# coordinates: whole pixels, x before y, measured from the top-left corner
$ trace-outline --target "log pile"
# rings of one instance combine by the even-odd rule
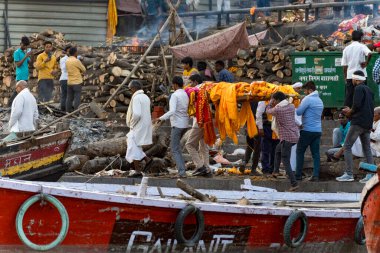
[[[236,64],[237,68],[235,74],[238,79],[242,81],[257,80],[263,80],[267,82],[279,84],[277,83],[289,84],[293,81],[291,80],[292,72],[292,65],[290,55],[292,52],[299,51],[335,51],[339,49],[330,45],[324,37],[320,36],[313,36],[309,38],[299,37],[292,35],[287,35],[279,43],[268,45],[262,45],[252,46],[247,50],[240,49],[237,53]]]
[[[82,103],[93,102],[104,104],[115,91],[139,60],[141,56],[135,54],[123,52],[122,48],[96,48],[85,46],[78,46],[78,51],[82,62],[87,70],[84,76],[84,80],[81,99]],[[62,57],[62,50],[67,45],[74,45],[72,42],[66,41],[63,34],[49,29],[37,34],[30,35],[31,47],[33,51],[32,63],[29,67],[30,73],[29,85],[33,93],[37,96],[37,79],[38,73],[33,65],[38,55],[43,52],[43,43],[46,41],[52,41],[54,49],[54,54],[58,60]],[[3,54],[0,54],[0,82],[2,83],[0,87],[0,106],[6,106],[13,91],[15,76],[15,66],[13,58],[13,54],[17,47],[8,48]],[[154,60],[145,60],[131,79],[139,79],[147,90],[153,90],[165,81],[166,76],[161,59],[156,57]],[[122,89],[109,104],[109,106],[105,109],[109,118],[124,117],[130,101],[131,95],[127,89]],[[54,96],[55,101],[59,103],[59,86],[57,81]],[[58,81],[60,73],[55,77]]]

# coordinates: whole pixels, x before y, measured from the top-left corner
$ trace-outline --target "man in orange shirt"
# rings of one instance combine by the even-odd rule
[[[81,93],[81,88],[83,81],[82,75],[86,70],[86,69],[79,59],[77,59],[78,54],[76,46],[69,49],[69,57],[66,62],[66,68],[68,75],[67,95],[66,106],[66,111],[71,112],[79,107],[80,103]]]

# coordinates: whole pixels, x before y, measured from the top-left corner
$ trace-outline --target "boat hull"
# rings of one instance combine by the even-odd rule
[[[6,146],[0,147],[0,170],[1,176],[17,179],[36,181],[56,181],[66,172],[66,168],[63,164],[63,158],[69,146],[71,138],[71,131],[63,131],[65,132],[56,133],[11,143],[7,144]]]
[[[63,205],[67,211],[70,222],[68,232],[60,247],[68,247],[75,246],[84,248],[95,247],[101,252],[117,249],[118,252],[180,252],[188,250],[176,242],[174,231],[174,224],[181,209],[189,205],[185,201],[173,200],[141,198],[133,196],[123,196],[55,188],[43,187],[42,193],[54,195]],[[204,214],[205,230],[201,239],[192,248],[193,252],[241,252],[245,249],[258,249],[274,247],[280,247],[284,246],[283,231],[284,225],[292,209],[286,208],[265,208],[228,205],[194,203]],[[305,212],[308,217],[309,229],[304,243],[341,242],[352,242],[357,221],[360,214],[359,210],[351,212],[325,212],[309,210]],[[15,227],[15,217],[22,204],[29,198],[41,190],[41,186],[19,182],[15,185],[8,182],[0,181],[0,206],[5,206],[0,217],[0,246],[19,246],[23,244],[17,234]],[[61,228],[61,220],[57,209],[48,202],[43,205],[33,204],[25,214],[23,221],[23,229],[30,240],[38,244],[48,244],[56,238]],[[193,230],[195,221],[193,216],[185,221],[185,234]],[[29,190],[21,190],[25,187]]]
[[[366,185],[363,190],[362,195],[362,213],[364,224],[364,231],[366,239],[366,243],[367,249],[369,253],[375,253],[380,252],[380,207],[379,209],[380,203],[380,187],[378,175],[375,175]]]

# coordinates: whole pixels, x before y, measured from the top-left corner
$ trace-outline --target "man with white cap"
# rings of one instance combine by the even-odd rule
[[[291,153],[290,161],[292,170],[295,171],[296,169],[296,156],[297,144],[296,144],[292,146]],[[300,93],[302,89],[303,83],[301,82],[297,82],[293,84],[292,87],[297,93]],[[295,121],[297,126],[300,127],[302,126],[302,117],[297,115],[295,112]]]
[[[150,104],[150,100],[148,96],[144,92],[142,89],[142,84],[138,81],[134,80],[129,83],[129,88],[133,94],[128,109],[126,119],[127,126],[131,129],[127,135],[127,146],[126,159],[129,163],[133,163],[135,171],[130,174],[129,177],[142,177],[141,161],[145,160],[146,164],[145,168],[151,163],[152,159],[148,158],[143,151],[142,146],[152,144],[152,130]]]
[[[12,104],[11,113],[9,124],[10,132],[18,133],[36,131],[37,121],[39,116],[38,109],[35,97],[33,96],[28,88],[27,82],[22,80],[16,83],[16,91],[18,94],[15,98]]]
[[[344,174],[335,180],[343,182],[354,181],[353,174],[353,166],[352,147],[358,137],[360,138],[364,155],[367,163],[373,164],[374,162],[370,145],[370,135],[373,123],[374,113],[374,96],[369,87],[365,84],[366,78],[364,72],[359,69],[352,74],[352,80],[354,87],[353,103],[351,108],[346,107],[342,111],[347,117],[351,118],[351,124],[344,143],[344,156],[346,167]]]

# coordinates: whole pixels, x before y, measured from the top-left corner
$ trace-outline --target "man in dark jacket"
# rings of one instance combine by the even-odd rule
[[[351,148],[358,137],[360,138],[364,155],[367,163],[373,164],[374,162],[370,146],[370,133],[372,128],[374,113],[374,96],[370,88],[365,83],[366,80],[364,72],[359,70],[353,73],[352,77],[354,88],[354,93],[352,107],[343,109],[343,113],[348,117],[351,118],[351,125],[346,137],[344,145],[344,155],[346,167],[345,173],[341,177],[337,177],[336,180],[343,182],[354,181],[353,174],[353,161]]]

